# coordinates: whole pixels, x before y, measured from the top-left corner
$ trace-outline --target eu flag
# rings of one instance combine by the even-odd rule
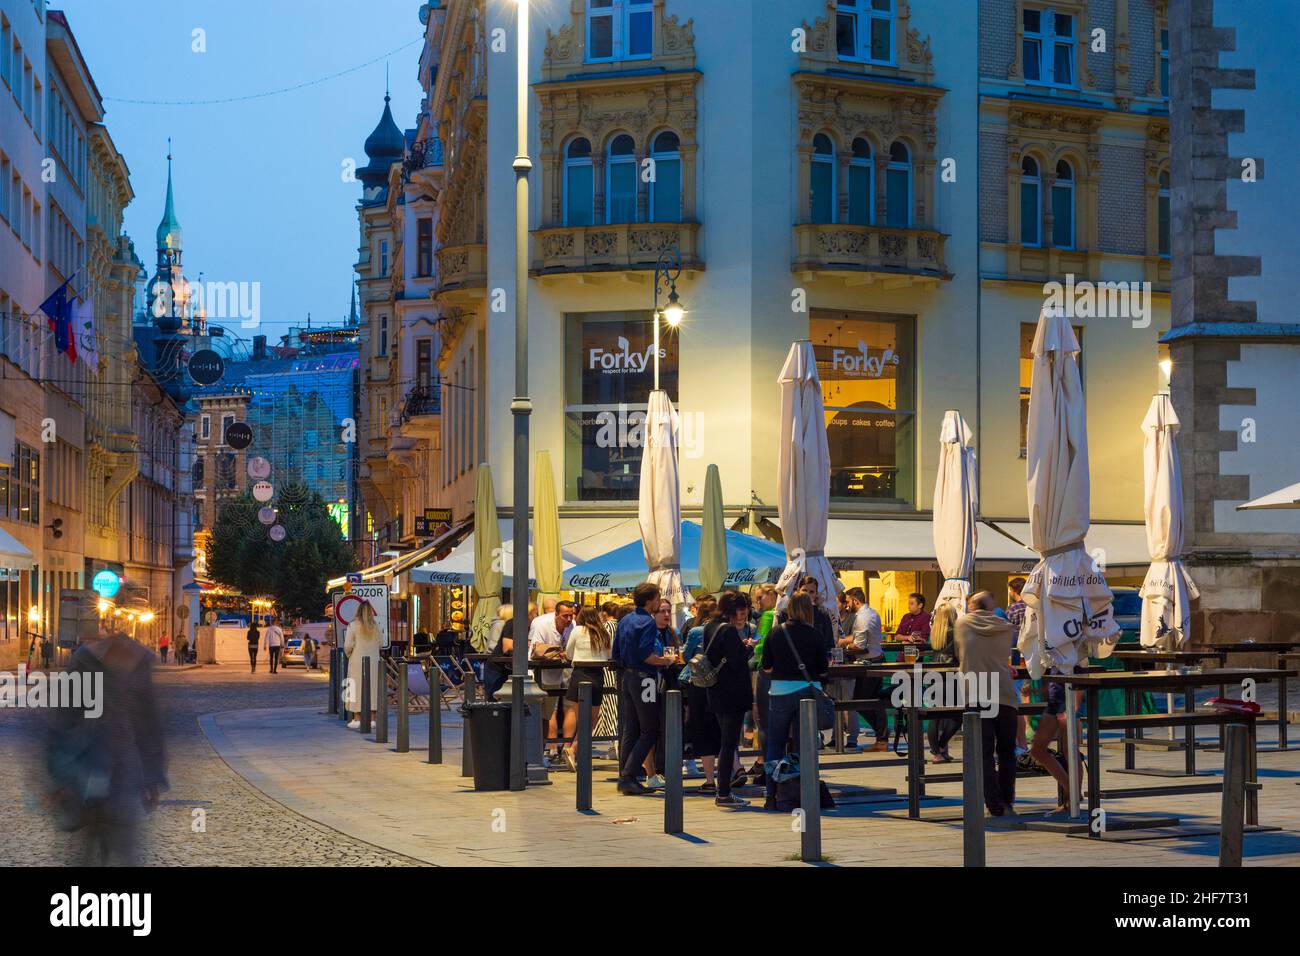
[[[49,327],[55,334],[55,344],[58,351],[67,353],[71,362],[76,362],[76,344],[72,329],[72,302],[67,293],[71,279],[67,279],[38,307],[47,315]]]

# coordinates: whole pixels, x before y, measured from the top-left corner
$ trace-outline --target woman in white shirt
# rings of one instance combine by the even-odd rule
[[[565,708],[563,735],[566,741],[563,757],[570,770],[576,772],[576,761],[573,748],[578,719],[578,686],[585,681],[591,683],[592,727],[597,726],[604,692],[604,671],[610,660],[612,637],[601,621],[600,610],[591,606],[584,606],[579,612],[566,644],[566,656],[573,665],[565,700],[571,704]]]

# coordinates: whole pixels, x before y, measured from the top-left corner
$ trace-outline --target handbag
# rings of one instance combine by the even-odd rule
[[[726,664],[726,657],[715,667],[706,654],[720,628],[715,621],[712,633],[708,634],[708,641],[689,663],[689,681],[693,686],[701,688],[708,688],[716,685],[722,667]]]
[[[834,727],[835,719],[834,701],[819,688],[815,685],[800,656],[785,624],[779,626],[796,661],[802,676],[814,692],[814,698],[817,703],[817,722],[819,730],[828,730]]]

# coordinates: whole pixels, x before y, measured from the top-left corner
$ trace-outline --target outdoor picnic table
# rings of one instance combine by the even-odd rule
[[[1222,789],[1222,783],[1122,789],[1103,791],[1101,787],[1100,734],[1104,726],[1120,727],[1124,732],[1137,725],[1165,726],[1164,721],[1173,720],[1187,726],[1188,742],[1193,744],[1197,720],[1222,723],[1217,715],[1196,715],[1194,690],[1199,687],[1223,686],[1249,679],[1260,681],[1276,680],[1283,682],[1296,673],[1278,668],[1180,668],[1154,671],[1104,671],[1091,673],[1047,674],[1043,680],[1065,684],[1068,691],[1082,690],[1086,695],[1088,720],[1086,751],[1088,786],[1088,821],[1093,820],[1103,798],[1130,798],[1163,796],[1176,794],[1211,792]],[[1154,691],[1177,690],[1184,695],[1184,715],[1177,717],[1162,715],[1126,715],[1105,718],[1097,716],[1100,693],[1107,689],[1130,691],[1150,690]],[[1247,771],[1247,783],[1256,783],[1255,754],[1255,722],[1253,716],[1242,715],[1241,722],[1249,726],[1251,743]],[[1258,823],[1258,799],[1255,787],[1247,787],[1247,823]],[[1195,775],[1195,745],[1184,748],[1187,775]],[[1125,769],[1133,769],[1133,744],[1125,736]],[[1089,836],[1100,839],[1101,833],[1089,826]]]
[[[1248,641],[1212,645],[1212,650],[1220,653],[1223,664],[1227,665],[1227,655],[1235,653],[1271,653],[1279,655],[1279,666],[1289,667],[1281,661],[1280,656],[1300,647],[1300,641]],[[1288,739],[1289,716],[1287,712],[1287,700],[1288,686],[1286,680],[1280,680],[1279,685],[1279,711],[1276,719],[1258,719],[1259,724],[1275,724],[1278,728],[1278,751],[1289,750]],[[1224,739],[1221,731],[1218,749],[1223,750]],[[1219,689],[1220,696],[1224,696],[1227,688],[1221,685]]]

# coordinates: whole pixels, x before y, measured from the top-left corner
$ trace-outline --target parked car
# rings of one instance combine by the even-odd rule
[[[1119,641],[1123,643],[1137,642],[1140,637],[1140,624],[1142,608],[1142,601],[1138,588],[1118,586],[1111,588],[1114,596],[1112,605],[1116,622],[1122,629]]]
[[[281,663],[287,666],[291,664],[305,665],[304,641],[301,636],[296,635],[287,637],[281,655]]]

